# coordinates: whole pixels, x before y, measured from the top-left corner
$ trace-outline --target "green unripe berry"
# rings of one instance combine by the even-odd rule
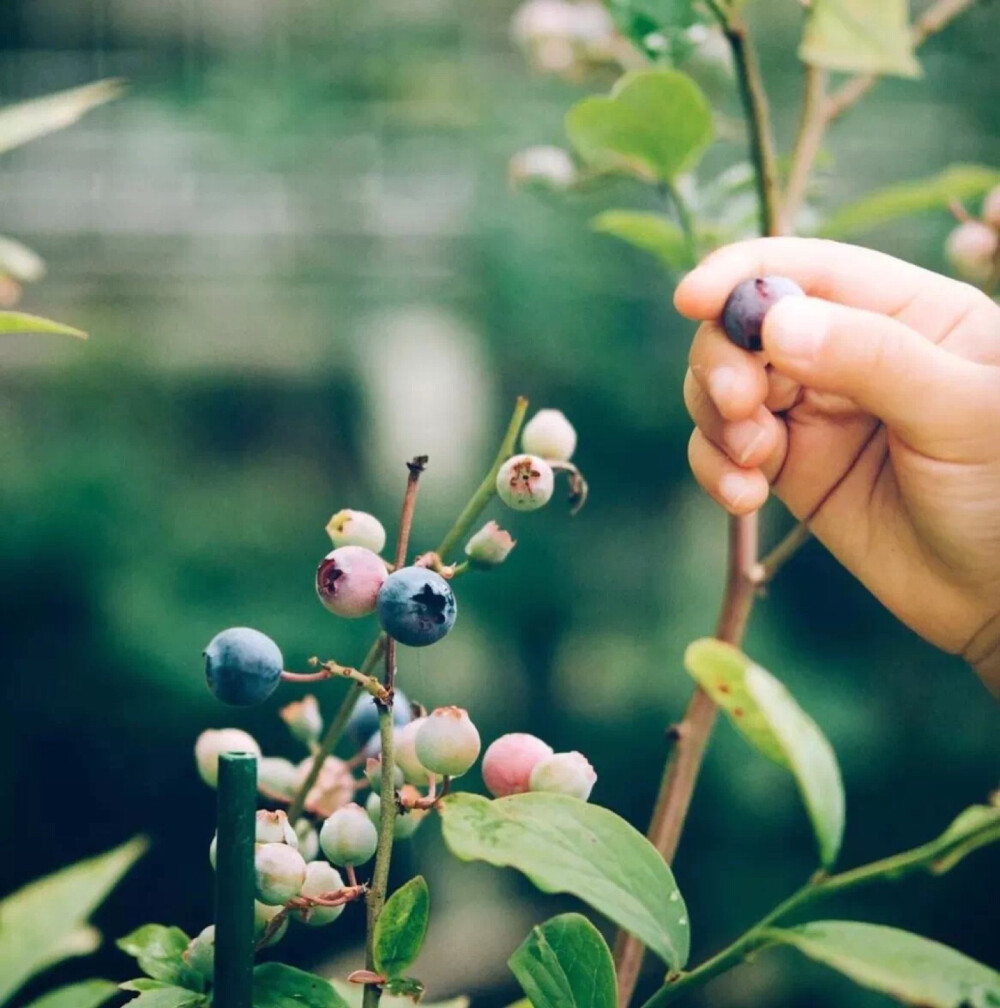
[[[430,772],[444,776],[457,777],[465,773],[475,764],[481,749],[480,735],[465,710],[454,706],[437,708],[423,720],[415,735],[414,748],[417,759]]]
[[[381,756],[366,759],[365,775],[374,793],[380,793],[382,777],[382,765]],[[404,776],[400,767],[394,764],[393,773],[394,787],[398,790],[404,783]]]
[[[315,861],[307,864],[306,879],[299,894],[304,897],[320,897],[336,892],[344,887],[344,882],[339,872],[329,864],[323,861]],[[290,913],[302,922],[310,926],[323,926],[333,922],[343,913],[344,905],[331,907],[323,906],[314,906],[304,909],[295,909]]]
[[[584,801],[588,799],[597,778],[592,766],[582,754],[576,751],[555,754],[538,762],[530,774],[530,790],[534,792],[546,792],[562,794],[578,798]]]
[[[261,750],[255,739],[246,732],[236,728],[208,729],[199,735],[195,744],[195,758],[199,774],[208,786],[216,788],[218,779],[218,763],[220,754],[227,752],[248,752],[260,758]]]
[[[427,814],[427,810],[417,809],[411,809],[404,812],[398,810],[394,822],[393,837],[397,840],[405,840],[411,838]],[[380,795],[372,792],[367,799],[365,809],[373,825],[378,828],[380,821],[382,805]],[[404,791],[408,789],[416,795],[420,794],[411,785],[404,785]]]
[[[190,943],[182,955],[184,961],[205,980],[210,981],[214,978],[215,925],[209,925],[202,930]]]
[[[254,863],[256,898],[262,903],[273,906],[284,904],[298,895],[306,876],[306,863],[297,850],[285,843],[265,843],[256,847]]]
[[[320,830],[320,846],[331,863],[338,866],[359,865],[369,860],[376,851],[378,839],[377,832],[365,811],[355,803],[351,803],[334,812],[323,824]]]

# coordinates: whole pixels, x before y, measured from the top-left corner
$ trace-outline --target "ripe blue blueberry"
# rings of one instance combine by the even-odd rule
[[[222,631],[211,640],[204,651],[206,680],[210,689],[221,702],[235,706],[248,706],[261,703],[269,698],[279,684],[284,663],[282,653],[273,640],[255,629],[238,627]]]
[[[389,576],[378,595],[377,606],[378,619],[385,632],[402,644],[417,647],[433,644],[445,636],[452,628],[455,622],[457,607],[454,594],[448,582],[436,572],[420,567],[412,566],[399,569]]]
[[[758,351],[762,349],[762,325],[766,314],[775,303],[786,296],[804,296],[804,291],[794,281],[781,276],[774,275],[748,279],[737,285],[729,296],[724,306],[722,316],[722,326],[729,339],[744,350]]]
[[[346,726],[346,733],[357,749],[361,749],[370,738],[379,731],[378,708],[373,697],[365,691],[356,701]],[[401,727],[409,722],[412,718],[410,703],[401,690],[395,689],[393,704],[393,720],[396,727]]]

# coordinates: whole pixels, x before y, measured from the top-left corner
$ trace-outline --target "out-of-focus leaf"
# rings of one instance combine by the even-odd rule
[[[209,1003],[208,995],[190,989],[146,978],[140,979],[120,984],[122,990],[139,992],[139,996],[126,1003],[133,1008],[205,1008]]]
[[[123,81],[116,79],[106,79],[46,96],[17,103],[0,109],[0,154],[36,138],[71,125],[92,109],[119,96],[124,90]]]
[[[808,957],[829,966],[858,983],[922,1008],[996,1008],[1000,1003],[1000,973],[947,946],[915,934],[895,928],[858,922],[829,920],[813,922],[791,929],[767,929],[762,935],[769,940],[792,946]]]
[[[611,954],[603,937],[586,917],[575,913],[568,913],[556,917],[533,929],[509,960],[509,965],[534,1008],[614,1008],[617,1002],[615,972]]]
[[[281,963],[272,962],[259,965],[254,969],[253,984],[253,1008],[304,1008],[349,1008],[344,1000],[327,979]]]
[[[37,281],[45,275],[46,269],[45,263],[38,254],[20,242],[10,238],[0,236],[0,272],[4,273],[20,283],[28,283]]]
[[[627,210],[609,210],[596,215],[591,221],[591,227],[597,232],[612,235],[656,256],[671,269],[682,269],[693,265],[685,236],[678,226],[669,219],[659,214]]]
[[[43,995],[29,1004],[26,1008],[97,1008],[118,991],[118,985],[111,981],[103,979],[90,979],[58,988]]]
[[[375,969],[384,976],[391,978],[403,975],[417,957],[426,935],[429,913],[429,893],[426,881],[422,876],[416,876],[394,892],[385,905],[375,927],[373,943]]]
[[[68,956],[90,954],[99,944],[101,936],[84,922],[146,849],[148,843],[140,837],[102,855],[75,864],[28,885],[0,901],[0,1003],[4,1002],[31,977]]]
[[[685,652],[684,664],[690,674],[726,713],[734,725],[758,750],[794,775],[811,820],[819,848],[821,863],[828,868],[835,861],[843,835],[845,806],[843,786],[836,758],[827,740],[816,724],[799,706],[780,682],[733,646],[714,639],[702,639],[692,643]]]
[[[820,227],[819,234],[826,237],[841,238],[879,226],[909,215],[947,207],[950,201],[978,198],[1000,183],[1000,171],[985,166],[960,164],[951,166],[931,178],[898,183],[870,194],[835,211]]]
[[[688,75],[675,70],[651,69],[629,72],[617,82],[609,96],[590,96],[571,107],[566,117],[567,133],[581,157],[594,167],[601,170],[630,172],[647,181],[668,181],[693,167],[702,152],[712,139],[713,125],[709,103],[701,89]]]
[[[188,965],[182,957],[190,942],[190,938],[180,928],[151,923],[144,925],[118,941],[117,946],[127,954],[136,958],[140,968],[151,978],[201,992],[204,987],[202,975]]]
[[[522,872],[543,892],[570,892],[637,937],[673,969],[681,969],[688,958],[690,931],[686,908],[670,869],[653,846],[625,820],[606,809],[567,796],[535,792],[514,795],[492,801],[464,792],[443,798],[441,810],[444,838],[451,852],[463,860],[482,860],[499,867],[510,866]]]
[[[0,311],[0,334],[12,334],[43,333],[67,335],[83,339],[87,339],[87,334],[79,329],[41,317],[21,312]]]
[[[799,51],[799,56],[804,62],[836,71],[883,74],[917,78],[922,72],[914,53],[908,17],[908,1],[904,0],[814,0]]]

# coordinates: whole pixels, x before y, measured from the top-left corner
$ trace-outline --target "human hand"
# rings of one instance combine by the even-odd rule
[[[1000,694],[1000,307],[977,289],[874,251],[819,239],[764,238],[719,249],[682,280],[674,299],[680,313],[703,322],[692,345],[684,388],[685,402],[696,426],[689,445],[690,465],[702,488],[733,514],[747,514],[764,504],[770,489],[902,621],[938,647],[965,657],[994,692]],[[763,354],[748,353],[730,342],[717,323],[727,296],[741,279],[775,273],[796,280],[809,297],[785,297],[767,313],[763,329]]]

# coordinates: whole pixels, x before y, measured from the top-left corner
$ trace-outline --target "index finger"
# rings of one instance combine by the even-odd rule
[[[728,295],[739,282],[753,276],[777,274],[794,279],[809,295],[898,318],[903,321],[908,308],[920,301],[953,294],[961,285],[938,274],[876,251],[830,240],[811,238],[776,237],[749,240],[723,247],[710,255],[681,281],[675,293],[675,305],[680,313],[694,319],[706,320],[719,318]]]

